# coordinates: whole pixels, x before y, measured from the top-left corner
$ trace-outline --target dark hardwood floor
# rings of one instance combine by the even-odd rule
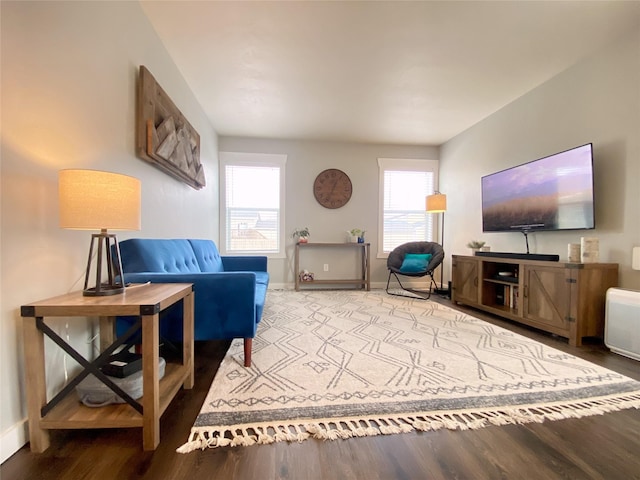
[[[640,410],[628,410],[591,417],[517,426],[489,427],[473,431],[450,431],[424,432],[326,442],[311,440],[298,444],[279,444],[213,449],[183,454],[175,453],[175,449],[184,443],[228,344],[224,342],[201,342],[196,344],[196,384],[193,390],[179,393],[161,419],[161,443],[155,452],[142,452],[140,429],[52,431],[51,447],[42,454],[32,454],[26,445],[0,467],[1,480],[28,479],[238,479],[244,480],[263,479],[502,479],[640,479]],[[543,333],[469,309],[459,308],[476,316],[640,381],[640,362],[611,353],[602,345],[596,344],[575,348],[569,346],[566,340]]]

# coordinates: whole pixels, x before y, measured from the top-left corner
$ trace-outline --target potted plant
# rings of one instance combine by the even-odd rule
[[[305,228],[297,229],[295,230],[292,235],[293,238],[297,238],[299,243],[306,243],[308,242],[308,238],[310,235],[309,228],[307,227],[303,227]]]
[[[474,253],[478,251],[485,245],[485,241],[480,241],[474,240],[467,243],[467,247],[471,249],[473,255]]]
[[[351,242],[354,243],[364,243],[364,237],[365,231],[358,228],[354,228],[349,231],[351,238]]]

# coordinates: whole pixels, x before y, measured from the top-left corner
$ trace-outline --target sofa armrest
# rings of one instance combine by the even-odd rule
[[[267,256],[223,256],[221,257],[224,269],[226,272],[241,271],[254,271],[267,272]]]
[[[165,273],[143,272],[125,274],[125,282],[135,284],[150,282],[155,283],[192,283],[195,294],[195,340],[235,338],[254,338],[257,325],[256,290],[256,274],[252,272],[178,273]]]

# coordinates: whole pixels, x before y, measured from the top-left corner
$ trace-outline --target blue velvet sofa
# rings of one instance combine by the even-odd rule
[[[220,256],[214,241],[195,239],[128,239],[119,243],[125,283],[193,283],[195,295],[194,330],[195,340],[244,338],[244,366],[250,366],[252,341],[261,318],[268,286],[267,256]],[[182,321],[174,321],[182,318],[182,306],[178,304],[166,310],[160,318],[160,334],[164,339],[178,341],[182,339]],[[120,318],[116,321],[118,334],[123,333],[130,324],[132,319]]]

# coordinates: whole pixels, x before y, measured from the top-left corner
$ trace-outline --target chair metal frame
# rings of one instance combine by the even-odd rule
[[[386,293],[390,295],[399,296],[405,296],[401,294],[389,291],[390,280],[392,275],[395,277],[397,282],[402,290],[418,295],[421,299],[428,300],[435,289],[437,289],[437,283],[436,283],[433,275],[433,271],[419,272],[419,275],[415,275],[401,274],[401,275],[417,277],[430,276],[429,286],[428,290],[423,290],[405,287],[396,273],[390,270],[386,288]],[[426,297],[422,296],[426,294]]]

